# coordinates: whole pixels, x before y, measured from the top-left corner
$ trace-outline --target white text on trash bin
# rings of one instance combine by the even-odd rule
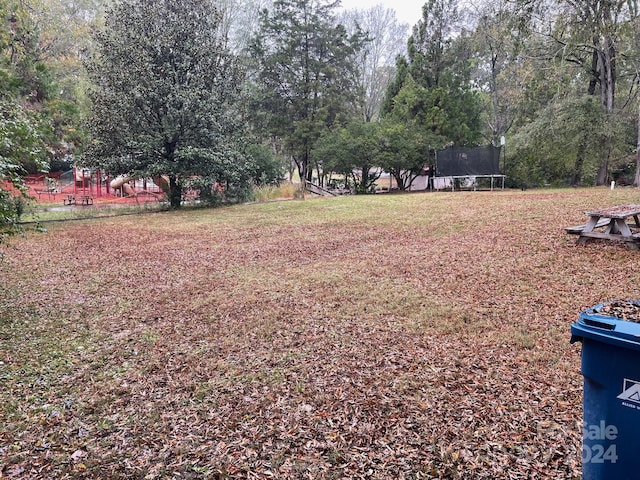
[[[618,458],[617,453],[616,444],[611,444],[607,446],[602,444],[592,444],[583,444],[582,453],[582,459],[583,463],[590,463],[601,464],[607,462],[616,463]],[[618,428],[614,425],[607,425],[605,421],[601,420],[598,424],[590,424],[584,423],[583,430],[583,434],[584,440],[592,441],[596,440],[605,441],[609,441],[616,440],[618,436]]]

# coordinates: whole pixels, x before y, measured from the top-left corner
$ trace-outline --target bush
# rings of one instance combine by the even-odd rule
[[[283,182],[286,172],[286,163],[283,158],[275,154],[268,146],[257,144],[251,144],[246,147],[246,155],[252,159],[253,165],[251,175],[253,183],[258,186],[269,185],[278,185]]]

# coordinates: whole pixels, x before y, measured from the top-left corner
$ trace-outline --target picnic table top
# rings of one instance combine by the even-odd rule
[[[613,218],[624,218],[640,214],[640,205],[636,204],[630,204],[626,205],[621,205],[609,207],[603,209],[585,212],[586,215],[593,216]]]

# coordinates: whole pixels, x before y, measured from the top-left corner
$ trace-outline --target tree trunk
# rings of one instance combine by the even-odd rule
[[[363,165],[361,170],[362,172],[361,186],[360,187],[361,193],[367,193],[367,192],[369,185],[369,181],[370,176],[369,174],[370,170],[370,166],[367,164],[368,165]]]
[[[497,73],[497,54],[492,53],[491,68],[491,86],[490,84],[491,91],[493,114],[492,137],[492,145],[497,145],[502,128],[501,122],[499,117],[500,111],[499,97],[497,83],[498,85]]]
[[[601,96],[602,105],[607,115],[607,122],[614,111],[616,74],[615,65],[615,48],[611,38],[605,36],[602,49],[599,53],[599,64]],[[613,144],[613,138],[609,128],[605,136],[601,160],[596,180],[596,185],[605,185],[608,181],[608,176],[609,162]]]
[[[306,185],[306,181],[305,181],[307,174],[308,165],[305,159],[299,159],[294,156],[293,159],[296,165],[298,172],[300,180],[300,198],[303,199],[305,198]]]
[[[306,178],[307,182],[312,183],[313,177],[313,170],[314,169],[310,168],[308,158],[306,161],[305,159],[306,171]]]
[[[572,186],[577,186],[581,183],[584,164],[588,140],[584,135],[580,142],[576,156],[572,181]],[[595,95],[598,82],[599,73],[598,70],[598,63],[599,57],[598,52],[595,48],[592,53],[591,69],[591,73],[587,94],[591,96]],[[597,37],[593,39],[594,45],[599,41]]]
[[[397,188],[401,191],[405,191],[406,188],[405,185],[404,179],[402,175],[402,170],[400,169],[395,169],[395,168],[390,172],[395,179],[396,180]]]
[[[574,170],[572,180],[572,186],[579,186],[582,180],[582,174],[585,156],[586,150],[586,146],[587,139],[583,136],[578,146],[578,150],[576,154],[576,159],[574,165]]]
[[[606,134],[604,143],[601,162],[597,174],[596,185],[600,186],[608,184],[609,165],[609,161],[612,147],[612,142],[613,140],[611,134]]]
[[[170,207],[173,209],[177,209],[181,207],[182,195],[182,189],[181,185],[177,181],[176,175],[171,175],[169,178],[169,197]]]
[[[636,151],[636,171],[634,183],[634,187],[640,187],[640,110],[639,108],[638,122],[637,126],[638,130],[637,144]]]

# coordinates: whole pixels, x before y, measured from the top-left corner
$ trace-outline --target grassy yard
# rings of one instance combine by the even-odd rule
[[[586,221],[583,211],[623,203],[640,203],[640,191],[633,189],[562,190],[435,193],[349,197],[247,205],[211,210],[154,213],[49,224],[48,231],[13,239],[0,265],[0,478],[105,478],[460,479],[580,479],[581,405],[580,345],[569,345],[569,327],[582,309],[605,300],[639,298],[638,253],[621,245],[597,242],[579,246],[562,228]]]

